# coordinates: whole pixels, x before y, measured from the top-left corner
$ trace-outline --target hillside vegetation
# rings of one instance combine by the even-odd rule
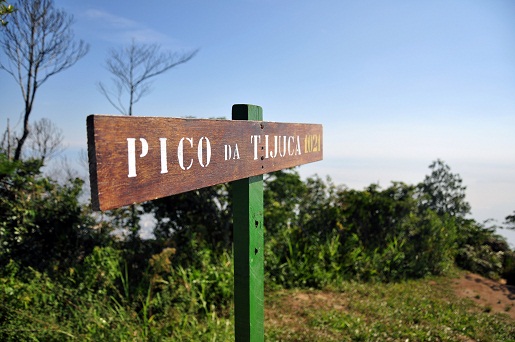
[[[473,309],[472,303],[450,296],[448,285],[457,267],[495,279],[513,279],[515,258],[506,241],[495,233],[495,228],[469,218],[470,207],[465,198],[465,188],[459,175],[453,173],[442,160],[431,163],[429,175],[417,185],[395,182],[385,189],[374,183],[362,190],[349,189],[315,176],[303,181],[294,169],[265,175],[265,276],[267,317],[266,332],[268,340],[407,340],[515,340],[515,334],[507,317]],[[0,152],[0,341],[41,340],[47,341],[78,340],[162,341],[169,340],[229,340],[233,339],[232,312],[233,275],[230,184],[224,184],[101,214],[91,212],[88,205],[79,201],[84,181],[74,178],[59,182],[41,173],[42,161],[35,159],[13,161]],[[140,239],[140,218],[145,212],[157,220],[152,239]],[[305,298],[315,298],[308,306],[301,305]]]

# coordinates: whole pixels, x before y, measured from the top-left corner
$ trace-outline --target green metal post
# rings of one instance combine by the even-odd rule
[[[233,192],[232,197],[233,209],[234,261],[234,294],[235,316],[235,333],[236,341],[264,341],[264,258],[263,215],[263,175],[232,181]],[[262,107],[250,105],[234,105],[232,109],[232,120],[246,120],[263,121]]]

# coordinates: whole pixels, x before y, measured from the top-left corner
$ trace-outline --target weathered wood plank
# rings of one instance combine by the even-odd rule
[[[92,115],[87,118],[88,136],[88,149],[92,195],[92,205],[95,210],[106,210],[244,178],[321,160],[323,156],[323,126],[316,124],[282,123],[255,121],[242,121],[119,116]]]

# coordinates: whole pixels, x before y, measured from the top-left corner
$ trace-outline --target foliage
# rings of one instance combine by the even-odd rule
[[[12,260],[0,273],[0,337],[1,341],[38,340],[58,341],[75,339],[86,340],[211,340],[217,337],[225,339],[233,337],[233,330],[231,325],[232,281],[232,256],[226,253],[219,257],[212,256],[205,248],[200,267],[186,268],[172,264],[174,250],[165,250],[151,258],[150,267],[140,287],[131,293],[126,283],[127,270],[119,252],[111,247],[95,248],[79,269],[71,268],[56,281],[31,268],[22,268]]]
[[[342,212],[344,231],[351,234],[357,234],[365,247],[372,249],[379,248],[384,245],[385,241],[394,237],[400,233],[401,223],[405,219],[411,214],[416,214],[417,210],[416,202],[414,200],[414,187],[401,183],[393,183],[392,186],[382,191],[378,185],[372,184],[363,191],[351,190],[344,191],[339,194],[339,204],[342,208]]]
[[[514,210],[513,214],[506,216],[505,221],[506,222],[504,222],[508,229],[515,229],[515,212]]]
[[[310,237],[305,237],[299,229],[286,228],[279,236],[270,238],[265,244],[265,269],[266,283],[272,286],[275,284],[288,288],[293,288],[297,287],[306,288],[322,288],[343,280],[343,276],[342,267],[339,261],[341,244],[339,235],[334,233],[332,237],[323,238],[318,236]]]
[[[208,303],[212,292],[221,293],[216,287],[228,286],[232,267],[230,254],[220,259],[205,254],[205,268],[195,269],[174,268],[151,291],[143,291],[130,301],[122,292],[109,294],[112,283],[107,278],[114,280],[124,272],[119,258],[109,246],[105,251],[98,250],[88,263],[99,268],[97,273],[70,272],[60,281],[55,281],[43,274],[33,270],[23,270],[13,261],[0,272],[0,340],[5,341],[36,340],[55,341],[78,340],[194,341],[234,340],[231,307],[219,310]],[[333,290],[315,291],[285,290],[265,292],[266,322],[266,339],[287,341],[310,340],[328,341],[385,340],[402,341],[409,340],[435,340],[450,341],[466,339],[488,341],[510,340],[515,338],[513,322],[504,315],[490,313],[477,307],[470,301],[456,298],[452,291],[453,277],[432,277],[427,279],[387,284],[362,284],[351,281],[339,282]],[[164,254],[153,259],[169,259],[173,268],[173,254],[163,250]],[[93,279],[100,279],[92,288],[88,287]],[[70,287],[71,282],[77,284],[76,288]]]
[[[424,209],[430,209],[434,211],[439,215],[449,215],[453,217],[463,217],[470,212],[470,204],[465,201],[465,193],[466,187],[462,185],[463,181],[459,175],[450,172],[450,167],[441,160],[439,158],[428,167],[431,169],[431,174],[426,176],[423,182],[419,184],[420,198],[420,206]]]
[[[342,222],[341,208],[336,203],[338,193],[343,190],[335,186],[329,176],[325,181],[316,175],[315,177],[309,177],[305,182],[306,189],[303,197],[300,198],[298,218],[295,223],[300,228],[304,235],[313,236],[319,236],[323,240],[329,236],[336,229],[342,229]]]
[[[455,251],[456,227],[452,220],[441,218],[429,209],[421,211],[417,204],[414,187],[399,183],[393,183],[391,187],[382,190],[376,185],[372,185],[363,191],[358,191],[335,187],[328,179],[328,185],[318,178],[311,178],[306,181],[307,186],[300,201],[297,219],[291,221],[298,224],[282,230],[282,234],[272,235],[265,244],[267,248],[266,265],[267,274],[274,282],[287,287],[314,287],[319,288],[340,279],[358,279],[364,281],[394,281],[410,278],[441,274],[452,265]]]
[[[286,169],[269,174],[264,179],[264,211],[265,221],[264,223],[267,236],[276,236],[281,235],[283,231],[292,225],[296,225],[297,216],[301,199],[305,196],[307,189],[306,185],[302,181],[298,172],[293,169]]]
[[[222,184],[159,199],[144,204],[143,208],[146,213],[152,213],[157,222],[154,233],[157,240],[165,243],[173,239],[173,246],[178,249],[187,248],[190,242],[197,239],[207,242],[209,248],[213,250],[220,249],[230,249],[232,242],[232,232],[231,219],[232,215],[229,192],[231,184]]]
[[[12,14],[15,10],[15,9],[12,5],[8,4],[6,4],[6,0],[0,0],[0,23],[2,26],[6,26],[8,22],[4,19],[8,16],[6,15]]]
[[[292,172],[271,177],[265,192],[265,222],[273,222],[267,225],[266,258],[266,274],[272,282],[285,287],[322,287],[338,279],[352,279],[387,282],[443,274],[456,262],[462,267],[493,278],[507,275],[506,265],[515,263],[505,240],[494,233],[495,228],[487,228],[463,217],[470,208],[464,197],[465,188],[459,175],[450,173],[450,169],[441,159],[430,165],[431,174],[425,178],[424,182],[416,186],[394,181],[386,190],[373,183],[362,191],[335,186],[329,179],[325,182],[317,177],[307,179],[303,186],[298,186],[296,192],[289,190],[290,185],[300,181],[299,174]],[[282,203],[275,200],[277,190],[284,187],[288,193]],[[321,255],[331,255],[328,259]]]
[[[41,175],[42,161],[35,159],[20,161],[8,160],[5,154],[0,153],[0,265],[6,265],[11,258],[24,266],[30,266],[40,270],[53,270],[64,269],[76,263],[97,244],[106,243],[108,238],[106,227],[102,225],[97,225],[86,206],[80,204],[78,199],[82,189],[83,181],[79,179],[70,179],[62,184]]]
[[[0,280],[0,340],[7,340],[225,340],[234,338],[232,319],[233,269],[230,184],[220,185],[146,203],[137,207],[136,215],[129,208],[111,212],[103,221],[78,200],[82,186],[82,180],[72,179],[60,183],[41,173],[42,159],[10,160],[5,153],[0,153]],[[293,168],[265,176],[265,283],[268,289],[284,289],[302,288],[344,291],[355,298],[346,314],[330,309],[305,312],[305,332],[292,332],[291,336],[279,329],[271,329],[268,338],[281,340],[322,339],[345,335],[358,340],[439,338],[453,340],[464,327],[464,336],[489,340],[472,323],[475,319],[503,328],[503,320],[469,313],[458,304],[453,304],[459,311],[454,315],[443,305],[449,301],[419,296],[418,292],[432,292],[427,288],[418,290],[411,299],[408,289],[429,284],[425,280],[418,282],[412,280],[446,274],[456,265],[495,278],[515,279],[515,256],[504,239],[495,234],[496,227],[464,218],[467,206],[460,194],[464,189],[459,181],[455,192],[440,192],[443,183],[434,174],[426,184],[410,185],[397,181],[385,188],[373,184],[360,191],[333,184],[329,178],[325,180],[315,176],[303,181]],[[157,223],[153,239],[146,240],[133,236],[125,237],[117,233],[132,226],[134,218],[143,212],[153,215]],[[442,179],[457,179],[441,161],[432,167],[449,174]],[[489,335],[501,338],[512,336],[512,330],[502,333],[489,330]],[[437,328],[438,322],[451,327],[450,331]],[[364,301],[363,296],[374,298],[373,302]],[[386,292],[398,293],[390,298]]]
[[[506,263],[513,262],[513,255],[508,244],[504,238],[495,233],[496,227],[489,227],[484,223],[479,223],[473,220],[460,220],[458,246],[456,261],[457,265],[463,268],[494,279],[500,278],[504,274],[508,275],[504,269]]]

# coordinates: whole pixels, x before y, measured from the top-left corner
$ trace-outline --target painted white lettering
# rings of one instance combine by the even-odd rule
[[[229,145],[226,144],[225,147],[225,159],[226,161],[231,159],[235,160],[236,159],[240,159],[239,151],[238,146],[239,145],[235,144],[234,149]]]
[[[301,137],[297,136],[296,152],[296,154],[301,155],[300,139],[300,138]]]
[[[278,136],[274,136],[274,154],[270,153],[270,157],[273,158],[275,158],[277,156],[278,148]]]
[[[179,164],[182,170],[188,170],[192,167],[193,161],[193,159],[191,159],[189,166],[185,167],[184,164],[184,140],[186,139],[189,143],[190,141],[190,146],[193,147],[193,138],[185,138],[183,136],[179,142],[177,151],[178,159]]]
[[[136,171],[135,142],[136,138],[127,138],[128,146],[128,177],[135,177],[137,176]]]
[[[265,135],[265,154],[266,152],[265,158],[268,159],[269,157],[269,135]]]
[[[254,143],[254,160],[257,160],[258,158],[258,153],[257,155],[258,149],[258,143],[260,143],[261,137],[260,135],[252,135],[251,138],[251,143]]]
[[[167,138],[159,138],[160,142],[161,162],[161,174],[168,173],[167,162],[167,152],[166,148],[167,142]]]
[[[147,139],[141,138],[139,139],[142,145],[142,153],[140,154],[140,158],[146,156],[148,152],[148,144],[146,140]]]
[[[232,150],[230,145],[225,144],[224,146],[225,154],[225,159],[226,161],[230,159],[231,158]]]
[[[292,156],[294,154],[294,150],[291,150],[292,145],[291,142],[295,143],[294,142],[294,136],[289,136],[288,139],[288,144],[287,142],[288,150],[288,155]]]
[[[240,159],[240,155],[239,153],[238,146],[236,143],[235,145],[233,159]]]
[[[279,136],[279,148],[278,146],[280,157],[284,157],[286,154],[286,136]],[[281,149],[281,137],[283,138],[282,147],[282,152]]]
[[[206,167],[209,165],[211,157],[211,147],[209,139],[206,137],[201,137],[198,144],[197,155],[198,153],[198,160],[200,164],[202,167]],[[206,162],[204,165],[203,158],[203,143],[202,143],[205,138],[206,142]]]
[[[273,137],[273,145],[272,147],[271,139],[269,135],[265,135],[265,154],[264,158],[276,158],[279,152],[279,157],[284,157],[287,155],[292,156],[297,155],[301,155],[301,142],[299,136],[275,135]],[[257,147],[258,146],[254,145],[254,159],[257,159]],[[250,141],[254,141],[257,139],[252,136]]]
[[[135,177],[137,176],[136,169],[136,149],[135,138],[127,138],[128,146],[128,177]],[[140,155],[140,158],[144,157],[147,155],[148,151],[148,145],[147,141],[143,138],[138,139],[140,140],[142,147],[142,151]]]

